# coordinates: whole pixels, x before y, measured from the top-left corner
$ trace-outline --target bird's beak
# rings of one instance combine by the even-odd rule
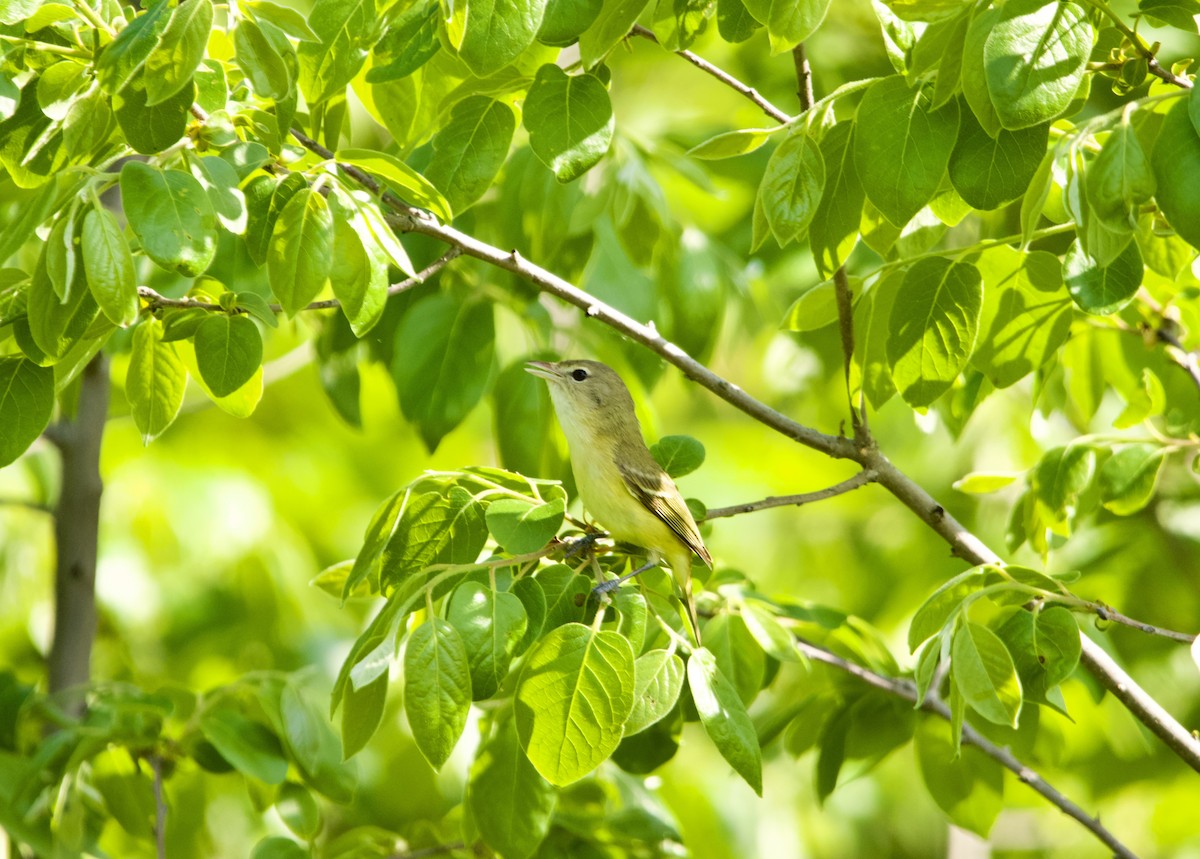
[[[526,363],[525,370],[531,374],[552,381],[558,381],[560,377],[553,364],[548,362],[536,361],[531,361]]]

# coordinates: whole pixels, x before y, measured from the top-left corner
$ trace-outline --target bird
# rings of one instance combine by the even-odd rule
[[[594,360],[573,359],[556,362],[527,361],[526,371],[547,381],[550,397],[567,442],[578,491],[586,511],[616,540],[644,548],[648,554],[648,563],[626,575],[595,586],[593,593],[608,593],[625,581],[665,561],[683,593],[692,630],[699,646],[700,634],[691,575],[691,558],[694,553],[710,570],[714,564],[693,517],[675,483],[653,457],[645,443],[630,392],[621,377],[609,366]]]

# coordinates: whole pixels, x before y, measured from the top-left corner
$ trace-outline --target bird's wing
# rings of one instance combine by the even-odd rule
[[[712,558],[702,539],[695,521],[678,489],[669,476],[647,455],[649,462],[632,464],[619,461],[618,466],[626,487],[634,497],[663,522],[694,552],[711,568]]]

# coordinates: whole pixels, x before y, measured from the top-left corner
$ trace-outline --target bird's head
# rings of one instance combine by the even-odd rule
[[[526,364],[526,371],[547,381],[552,399],[564,428],[573,422],[598,427],[633,418],[634,412],[633,400],[624,382],[613,369],[597,361],[579,359],[556,362],[531,361]]]

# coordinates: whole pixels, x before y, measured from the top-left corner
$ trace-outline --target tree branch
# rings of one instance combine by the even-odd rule
[[[703,521],[729,517],[784,506],[799,506],[824,500],[849,492],[873,482],[875,475],[869,470],[863,470],[852,477],[835,485],[816,491],[785,496],[769,497],[753,502],[708,510]]]
[[[803,112],[811,109],[815,103],[811,66],[807,57],[805,45],[802,41],[794,47],[792,53],[795,68],[797,83],[797,96]]]
[[[101,444],[108,409],[109,376],[107,359],[101,351],[82,372],[77,414],[74,421],[61,423],[57,434],[62,461],[61,490],[55,518],[56,567],[54,632],[48,662],[49,692],[61,696],[64,711],[77,716],[83,712],[85,700],[83,691],[90,678],[90,657],[96,625],[95,588],[100,504],[102,489],[99,467]]]
[[[395,229],[427,235],[460,249],[464,253],[522,277],[542,291],[583,310],[588,318],[596,319],[665,359],[690,379],[772,430],[833,458],[850,459],[877,474],[876,479],[950,544],[952,553],[973,565],[1000,562],[1000,557],[944,510],[926,491],[896,468],[874,445],[859,446],[844,437],[825,434],[790,419],[717,374],[657,332],[654,326],[639,322],[543,268],[521,257],[517,250],[506,252],[460,231],[384,192],[384,199],[395,209],[388,222]],[[1138,718],[1190,766],[1200,772],[1200,741],[1193,737],[1121,669],[1096,643],[1081,633],[1084,665]],[[293,137],[321,157],[333,157],[331,152],[293,128]],[[379,191],[378,183],[366,176],[368,187]]]
[[[147,309],[152,311],[162,308],[176,308],[199,309],[210,311],[226,311],[221,305],[184,297],[176,299],[165,297],[148,286],[138,287],[138,294],[147,304]],[[454,259],[461,255],[462,250],[452,245],[442,256],[414,276],[389,286],[387,293],[389,297],[402,293],[420,284],[438,272]],[[336,298],[310,302],[301,311],[311,311],[338,308],[342,306],[340,301]],[[281,313],[283,309],[279,303],[271,303],[268,308],[275,313]],[[245,308],[234,308],[231,313],[245,313]]]
[[[1056,807],[1085,827],[1117,856],[1126,859],[1136,859],[1136,855],[1095,818],[1051,785],[1033,769],[1021,763],[1009,750],[994,745],[969,724],[963,724],[962,741],[976,748],[1016,775],[1019,781],[1027,785]],[[913,683],[884,676],[840,657],[825,649],[798,638],[796,642],[800,651],[810,658],[845,672],[878,689],[918,705],[919,695]],[[923,711],[934,714],[948,722],[952,721],[951,711],[945,703],[928,694],[918,706]]]
[[[778,108],[751,87],[690,51],[682,50],[673,52],[752,101],[769,116],[782,124],[792,121],[793,117]],[[635,24],[629,33],[658,44],[658,40],[652,32],[641,25]]]

